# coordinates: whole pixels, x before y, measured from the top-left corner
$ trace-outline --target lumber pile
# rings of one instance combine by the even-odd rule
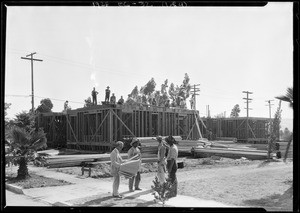
[[[98,162],[110,162],[110,154],[78,154],[76,155],[57,155],[49,156],[46,160],[46,166],[49,168],[57,168],[66,167],[81,166],[85,163]],[[150,159],[157,159],[157,156],[153,154],[149,153],[142,153],[142,162],[146,162]],[[126,160],[128,157],[127,153],[120,153],[121,157]]]
[[[226,157],[233,158],[237,158],[246,157],[246,158],[255,160],[266,159],[268,155],[267,154],[267,147],[266,145],[262,146],[263,144],[250,144],[236,143],[232,141],[210,141],[212,142],[203,143],[200,145],[191,149],[191,152],[194,157],[207,157],[215,155],[216,156]],[[257,145],[261,145],[260,149],[257,148]]]

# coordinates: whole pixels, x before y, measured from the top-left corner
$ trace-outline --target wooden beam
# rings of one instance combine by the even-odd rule
[[[132,132],[127,126],[119,117],[114,111],[110,111],[118,118],[116,119],[120,119],[119,120],[130,133],[135,137],[136,137]]]
[[[97,130],[96,130],[94,135],[92,136],[93,140],[91,141],[93,141],[95,136],[100,128],[103,124],[107,116],[108,116],[109,112],[107,112],[104,118],[101,123],[97,128]]]
[[[73,134],[74,138],[75,138],[76,142],[78,142],[77,138],[70,123],[67,115],[67,121],[69,125],[70,129]]]

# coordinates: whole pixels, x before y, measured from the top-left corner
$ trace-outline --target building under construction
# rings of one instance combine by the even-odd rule
[[[48,145],[54,147],[60,146],[74,149],[100,151],[108,151],[114,141],[129,139],[133,137],[154,137],[158,135],[169,135],[180,136],[184,139],[191,140],[196,140],[203,137],[211,139],[230,137],[242,142],[253,141],[267,141],[268,125],[270,119],[264,118],[200,118],[198,111],[179,108],[123,104],[125,105],[106,105],[98,105],[86,108],[81,108],[73,110],[69,110],[65,113],[41,113],[37,118],[38,127],[42,127],[47,134]]]

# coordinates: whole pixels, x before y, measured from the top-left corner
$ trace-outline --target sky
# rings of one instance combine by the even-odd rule
[[[156,83],[156,90],[160,90],[160,86],[167,78],[169,83],[181,86],[185,73],[189,75],[191,84],[199,84],[200,91],[196,101],[196,107],[202,117],[207,115],[206,106],[209,105],[211,117],[224,113],[228,118],[234,105],[239,104],[241,110],[240,117],[247,116],[244,90],[252,92],[249,117],[269,117],[269,108],[266,101],[274,99],[271,112],[273,117],[280,102],[274,96],[285,95],[287,87],[293,87],[293,6],[291,2],[272,2],[263,7],[92,7],[65,7],[11,6],[7,8],[5,84],[5,103],[12,103],[7,112],[10,119],[20,112],[31,109],[31,62],[20,58],[36,51],[34,58],[42,60],[33,62],[34,90],[34,103],[35,109],[43,98],[50,98],[54,106],[52,110],[57,113],[62,111],[65,100],[68,100],[72,109],[83,107],[85,99],[89,97],[94,86],[98,92],[98,102],[105,100],[105,88],[110,85],[111,93],[115,93],[117,100],[122,96],[126,99],[135,86],[142,87],[153,77]],[[282,102],[282,118],[293,119],[293,111],[286,102]]]

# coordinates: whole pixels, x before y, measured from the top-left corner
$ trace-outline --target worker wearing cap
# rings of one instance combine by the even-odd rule
[[[105,91],[105,102],[108,103],[109,103],[110,93],[110,89],[109,88],[111,87],[107,86],[107,89]]]
[[[119,170],[122,163],[125,162],[120,155],[120,151],[123,149],[124,143],[120,141],[118,141],[117,140],[115,149],[111,152],[110,156],[111,162],[111,173],[114,179],[113,184],[113,194],[112,192],[113,197],[122,198],[121,194],[120,196],[118,190],[119,189],[120,179]]]
[[[170,195],[173,197],[177,196],[177,176],[176,178],[177,165],[178,149],[176,145],[175,144],[177,143],[173,137],[171,136],[170,136],[165,139],[165,140],[168,144],[170,146],[168,151],[167,160],[167,169],[171,183],[174,184],[175,188],[174,189],[174,194]]]
[[[158,167],[157,176],[159,180],[160,184],[162,184],[164,183],[166,179],[165,180],[166,164],[166,146],[162,140],[162,138],[161,136],[157,136],[156,139],[159,143],[158,148]]]
[[[138,149],[139,141],[137,138],[133,138],[130,144],[132,146],[128,151],[128,159],[129,159],[136,155],[140,158],[140,162],[139,169],[140,170],[141,164],[141,152],[139,148]],[[135,191],[133,189],[133,183],[135,183],[135,190],[142,190],[139,188],[139,184],[141,180],[141,177],[140,172],[139,170],[136,175],[135,177],[129,178],[129,191],[131,192]]]

